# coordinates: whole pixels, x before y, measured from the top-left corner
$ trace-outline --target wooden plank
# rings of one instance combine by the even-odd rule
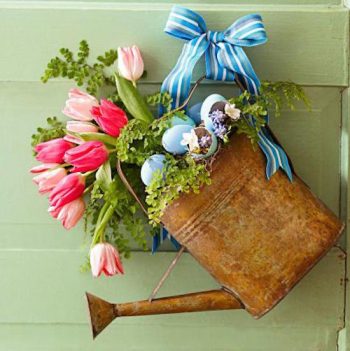
[[[75,351],[112,351],[116,350],[131,351],[216,351],[253,351],[257,350],[280,351],[311,351],[315,350],[330,351],[336,351],[337,332],[329,327],[319,327],[315,325],[294,327],[255,328],[251,329],[243,328],[238,325],[221,325],[209,324],[205,326],[201,324],[189,324],[184,320],[189,316],[184,316],[176,325],[163,325],[159,320],[146,323],[115,323],[94,341],[92,341],[88,325],[55,325],[39,324],[23,325],[19,324],[1,325],[0,330],[0,346],[2,350],[21,351],[36,351],[41,350],[60,351],[64,350]]]
[[[342,185],[341,189],[342,193],[342,215],[346,222],[345,237],[343,243],[346,248],[348,253],[350,252],[350,179],[350,143],[349,139],[350,117],[350,88],[343,91],[342,107],[343,117],[342,150],[342,170],[341,174],[342,178]],[[339,351],[350,351],[350,310],[348,306],[343,313],[345,313],[344,320],[346,328],[342,332],[340,335]],[[347,307],[350,303],[350,291],[348,283],[344,298]],[[347,258],[347,266],[346,275],[347,281],[349,281],[350,264],[350,260]]]
[[[91,45],[94,54],[119,45],[139,44],[143,51],[148,72],[148,81],[161,82],[171,69],[180,53],[182,42],[163,34],[163,28],[169,13],[170,4],[156,4],[151,8],[146,4],[120,4],[96,3],[91,7],[76,3],[72,8],[61,6],[55,2],[34,8],[11,8],[11,3],[0,5],[0,20],[2,24],[2,33],[0,41],[2,49],[0,80],[7,81],[38,81],[46,62],[63,46],[74,48],[81,39],[87,38]],[[343,86],[347,85],[347,51],[342,49],[348,44],[348,11],[340,7],[289,6],[261,5],[247,5],[243,6],[225,5],[215,6],[198,4],[191,6],[203,15],[207,22],[209,28],[223,30],[237,18],[250,12],[260,12],[264,18],[269,38],[268,44],[246,50],[260,78],[275,80],[290,79],[305,85],[332,85]],[[33,43],[39,43],[33,50]]]
[[[78,271],[79,265],[84,256],[82,251],[24,250],[0,250],[0,258],[2,273],[0,298],[0,323],[46,323],[55,324],[86,323],[86,305],[83,292],[88,291],[113,302],[133,301],[146,298],[167,265],[175,253],[159,253],[155,256],[145,253],[134,253],[133,259],[124,261],[126,275],[122,276],[95,279],[88,273],[83,274]],[[336,329],[342,325],[343,311],[343,284],[345,264],[344,256],[340,250],[335,248],[309,273],[278,306],[265,316],[257,321],[245,311],[230,311],[200,314],[195,313],[184,315],[156,316],[148,318],[117,319],[116,325],[133,324],[160,324],[170,326],[180,325],[225,326],[245,328],[266,328],[314,326],[321,327],[327,326]],[[200,267],[189,254],[185,254],[160,292],[159,296],[164,296],[205,290],[218,287],[212,277]]]
[[[341,5],[343,1],[339,0],[284,0],[282,4],[280,0],[249,0],[245,1],[239,0],[191,0],[191,5],[199,3],[203,5],[204,4],[208,4],[212,5],[215,4],[218,6],[226,4],[251,5],[271,5],[293,5],[297,6],[304,5],[324,5],[328,6]],[[84,3],[93,3],[97,0],[84,0],[80,1],[70,0],[54,0],[28,1],[11,1],[2,1],[3,4],[7,4],[11,7],[15,7],[15,3],[22,7],[24,6],[31,7],[36,6],[48,6],[47,3],[54,2],[58,3],[62,3],[68,7],[72,3],[76,3],[76,7]],[[103,0],[103,3],[110,4],[117,3],[125,3],[125,0]],[[177,0],[175,4],[180,4],[184,6],[189,6],[188,0]],[[161,2],[173,4],[175,2],[172,0],[164,0]],[[137,3],[149,3],[149,0],[138,0]]]

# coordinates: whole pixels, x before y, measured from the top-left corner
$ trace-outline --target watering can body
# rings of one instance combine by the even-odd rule
[[[254,317],[260,317],[276,305],[334,244],[341,233],[343,226],[336,216],[316,197],[296,174],[291,183],[283,172],[279,171],[268,181],[265,176],[265,160],[261,150],[254,150],[248,138],[243,135],[234,135],[227,146],[220,151],[214,163],[211,175],[212,183],[204,187],[199,194],[184,194],[167,208],[162,218],[164,225],[172,234],[207,271],[213,276],[215,280],[234,295]]]
[[[222,286],[221,290],[210,291],[121,304],[111,304],[91,294],[87,294],[93,334],[95,338],[116,317],[232,309],[244,308],[257,319],[273,308],[298,282],[336,242],[343,228],[343,224],[319,199],[315,197],[305,183],[295,174],[292,183],[283,172],[279,171],[268,181],[265,176],[265,159],[260,149],[254,150],[247,136],[235,134],[230,141],[216,156],[211,173],[211,184],[204,186],[199,194],[183,194],[175,201],[167,207],[162,217],[162,222],[177,240],[213,277]]]

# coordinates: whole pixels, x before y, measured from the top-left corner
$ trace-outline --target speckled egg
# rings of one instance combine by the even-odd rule
[[[141,171],[141,178],[143,183],[147,186],[151,183],[153,176],[154,172],[158,170],[162,170],[164,166],[165,156],[161,154],[155,154],[150,157],[146,160],[142,166]]]
[[[193,128],[193,126],[187,125],[176,125],[167,130],[163,135],[162,140],[162,144],[165,150],[175,155],[180,155],[184,154],[188,151],[187,150],[185,145],[181,145],[181,142],[183,138],[183,133],[190,133]]]
[[[200,102],[190,107],[188,111],[188,115],[198,126],[201,122],[201,108],[203,104],[203,102]]]
[[[180,117],[175,114],[174,116],[170,118],[171,125],[172,127],[178,125],[189,125],[195,127],[195,122],[189,116],[185,115]]]
[[[209,96],[204,100],[200,110],[201,120],[204,121],[205,126],[207,129],[212,131],[214,129],[213,126],[211,119],[209,118],[209,114],[212,107],[215,103],[222,101],[226,101],[226,99],[221,95],[217,94],[213,94]]]

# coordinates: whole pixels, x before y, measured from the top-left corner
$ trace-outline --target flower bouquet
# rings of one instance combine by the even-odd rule
[[[260,96],[252,102],[252,96],[246,90],[237,96],[227,100],[222,95],[214,94],[185,111],[185,105],[172,109],[172,99],[168,93],[156,93],[143,97],[136,84],[144,72],[144,66],[139,47],[121,48],[116,51],[111,50],[99,58],[99,63],[90,66],[87,62],[89,49],[86,42],[82,40],[78,54],[79,59],[75,61],[72,52],[67,49],[60,49],[63,59],[56,58],[51,61],[43,77],[44,82],[59,75],[73,78],[78,85],[86,84],[87,93],[74,87],[70,91],[62,113],[69,118],[65,123],[55,118],[48,118],[48,128],[38,128],[38,133],[33,136],[32,144],[35,156],[41,164],[31,169],[40,194],[49,194],[49,214],[60,221],[66,229],[72,229],[84,216],[86,230],[92,234],[90,256],[90,262],[93,275],[98,277],[103,271],[107,276],[124,272],[119,255],[130,256],[129,235],[146,251],[146,235],[157,235],[160,230],[159,224],[164,209],[183,192],[198,192],[203,185],[210,183],[210,167],[218,150],[228,142],[231,135],[243,133],[252,140],[252,148],[256,144],[259,131],[264,125],[268,107],[273,105],[278,113],[282,106],[283,98],[292,109],[292,99],[307,101],[302,89],[291,82],[263,83]],[[135,192],[131,195],[118,171],[117,164],[123,163],[123,170]],[[117,89],[105,97],[97,98],[97,90],[116,83]],[[117,70],[114,75],[107,76],[102,69],[113,65],[118,55]],[[154,111],[161,104],[166,112],[158,119]],[[253,116],[256,122],[254,127],[247,119],[248,115]],[[140,199],[142,214],[133,195]]]
[[[93,276],[123,274],[122,256],[130,256],[130,239],[147,251],[147,234],[153,237],[152,251],[156,251],[163,239],[169,238],[182,253],[186,248],[226,290],[207,292],[136,303],[113,305],[88,294],[94,335],[96,335],[117,316],[239,308],[243,306],[256,317],[263,315],[285,296],[288,292],[331,246],[340,234],[342,226],[338,220],[310,191],[294,173],[289,159],[268,125],[270,111],[279,116],[282,108],[294,108],[295,100],[309,104],[301,87],[291,82],[260,82],[242,47],[259,45],[266,41],[266,34],[260,15],[248,15],[239,19],[223,32],[213,32],[207,29],[203,17],[190,10],[176,5],[170,14],[165,31],[169,34],[187,41],[176,65],[162,84],[161,91],[144,95],[139,83],[145,73],[141,52],[137,46],[108,51],[93,63],[89,62],[89,45],[81,41],[77,55],[65,48],[60,50],[61,57],[55,57],[49,63],[42,78],[43,82],[55,77],[69,77],[85,90],[72,87],[62,113],[70,119],[64,122],[54,117],[47,119],[48,127],[38,129],[31,140],[35,156],[41,164],[31,169],[40,193],[48,194],[50,215],[60,221],[66,229],[72,228],[84,217],[86,231],[91,235],[89,263]],[[195,104],[191,99],[203,78],[234,82],[240,90],[228,98],[214,92]],[[192,68],[203,54],[206,60],[206,74],[191,87]],[[150,299],[154,296],[163,281],[163,277]],[[176,263],[178,255],[164,276]]]

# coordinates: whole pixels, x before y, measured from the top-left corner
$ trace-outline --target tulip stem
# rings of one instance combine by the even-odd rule
[[[87,172],[86,172],[82,175],[86,178],[90,175],[94,173],[96,171],[89,171]]]
[[[85,194],[89,192],[93,189],[94,185],[94,183],[91,184],[85,189],[83,194]]]
[[[104,233],[107,225],[114,212],[114,206],[109,203],[110,202],[105,202],[105,203],[100,211],[97,221],[95,230],[91,245],[92,248],[98,241],[103,242],[104,240]]]

